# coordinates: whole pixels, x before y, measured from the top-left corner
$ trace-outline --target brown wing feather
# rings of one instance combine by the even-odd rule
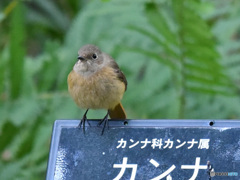
[[[114,60],[114,59],[107,55],[106,56],[111,59],[109,62],[109,66],[113,68],[115,73],[116,73],[117,78],[122,82],[124,83],[125,87],[125,92],[127,89],[127,80],[125,76],[121,70],[120,69],[118,65]],[[112,120],[113,119],[125,119],[127,118],[126,113],[121,103],[120,103],[113,109],[109,109],[109,114]]]
[[[120,69],[117,63],[113,60],[114,61],[111,61],[110,65],[114,70],[119,80],[123,82],[125,85],[125,92],[127,89],[127,80],[125,76],[121,70]]]

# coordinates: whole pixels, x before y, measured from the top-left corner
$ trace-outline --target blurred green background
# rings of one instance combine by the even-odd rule
[[[126,76],[129,84],[123,99],[123,104],[126,109],[129,119],[142,119],[146,118],[167,119],[180,119],[184,118],[205,119],[240,119],[240,100],[239,96],[240,78],[240,0],[183,0],[158,0],[153,1],[145,0],[91,0],[54,0],[0,0],[0,176],[0,180],[27,179],[36,180],[45,178],[52,127],[55,119],[80,119],[85,111],[77,107],[67,92],[67,76],[76,61],[78,49],[83,45],[91,43],[97,45],[105,52],[109,53],[117,62]],[[89,111],[88,118],[102,118],[107,111]]]

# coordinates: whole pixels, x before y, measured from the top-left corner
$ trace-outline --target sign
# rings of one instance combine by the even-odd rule
[[[97,127],[98,121],[89,121],[92,127],[86,126],[86,131],[84,135],[82,129],[76,128],[79,122],[76,120],[57,120],[54,125],[49,158],[47,174],[47,180],[94,180],[158,180],[162,179],[166,180],[199,179],[207,179],[213,177],[220,180],[233,179],[240,179],[240,121],[236,120],[217,120],[213,121],[209,120],[145,120],[109,121],[109,129],[106,128],[104,134],[101,136],[102,127]]]

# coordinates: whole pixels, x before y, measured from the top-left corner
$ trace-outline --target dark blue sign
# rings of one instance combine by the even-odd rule
[[[77,128],[79,121],[74,120],[57,120],[55,123],[52,138],[47,175],[47,180],[55,179],[56,180],[138,180],[170,180],[197,179],[202,180],[211,178],[220,180],[233,179],[240,179],[240,121],[220,120],[213,121],[207,120],[130,120],[125,122],[121,121],[109,121],[109,130],[106,129],[101,137],[101,127],[97,127],[97,121],[90,121],[91,127],[87,126],[85,136],[82,130]]]

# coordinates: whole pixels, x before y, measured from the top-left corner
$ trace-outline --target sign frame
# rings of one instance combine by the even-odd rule
[[[151,120],[147,119],[143,119],[141,120],[137,119],[133,119],[131,120],[109,120],[109,128],[113,127],[116,128],[135,128],[140,127],[149,128],[153,127],[164,128],[201,128],[218,129],[220,128],[224,130],[227,129],[236,128],[240,128],[240,120],[223,120],[207,119],[203,120],[187,119],[182,120],[172,119],[169,120],[165,119],[164,120],[158,119]],[[57,154],[62,128],[72,128],[77,127],[80,121],[78,120],[56,120],[54,123],[52,134],[48,163],[46,176],[46,180],[50,180],[54,179],[54,176],[56,164]],[[91,126],[97,126],[99,121],[99,120],[95,119],[97,120],[87,120],[90,122]],[[88,128],[89,127],[87,123],[86,124],[86,128]],[[107,128],[104,130],[107,131]],[[87,133],[86,131],[86,135],[87,137]]]

